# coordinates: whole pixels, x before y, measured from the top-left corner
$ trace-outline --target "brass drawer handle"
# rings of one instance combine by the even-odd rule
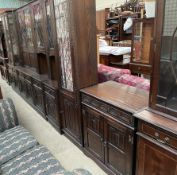
[[[165,139],[164,139],[166,143],[170,141],[170,138],[169,137],[165,137]]]
[[[170,141],[170,138],[169,137],[165,137],[164,140],[160,139],[159,138],[159,133],[155,132],[155,136],[157,141],[163,144],[165,144]]]

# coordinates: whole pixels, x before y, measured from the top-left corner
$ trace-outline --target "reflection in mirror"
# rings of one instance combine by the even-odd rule
[[[161,55],[160,66],[160,72],[159,85],[157,103],[162,106],[169,108],[175,111],[177,111],[177,7],[173,5],[176,2],[173,0],[169,0],[167,4],[167,0],[165,6],[165,13],[163,30],[162,43]]]

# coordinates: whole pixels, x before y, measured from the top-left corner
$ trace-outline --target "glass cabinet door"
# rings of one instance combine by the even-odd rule
[[[21,34],[20,40],[24,49],[25,48],[27,47],[26,37],[26,33],[25,20],[25,18],[24,13],[25,12],[22,11],[18,12],[18,18],[19,26],[19,30]]]
[[[73,83],[72,66],[72,62],[71,39],[71,35],[70,37],[71,31],[70,27],[71,25],[71,17],[70,10],[71,12],[70,6],[71,0],[54,0],[55,10],[56,25],[57,31],[57,39],[59,47],[59,52],[60,58],[62,75],[61,80],[62,78],[62,88],[67,90],[69,91],[73,91]]]
[[[163,30],[161,38],[161,45],[160,66],[160,70],[158,87],[157,102],[158,105],[164,107],[173,111],[177,112],[177,1],[175,0],[166,0],[165,3],[164,11]]]
[[[8,17],[9,28],[11,40],[11,43],[12,47],[11,45],[13,52],[13,56],[15,63],[18,63],[19,59],[19,52],[18,41],[18,37],[15,23],[16,23],[15,19],[15,15],[14,13],[10,13],[6,16]]]
[[[24,20],[25,24],[26,38],[27,46],[28,48],[32,48],[34,46],[33,42],[32,27],[31,14],[31,10],[28,8],[24,10]]]
[[[9,63],[13,64],[13,59],[12,46],[11,41],[9,28],[8,19],[6,15],[4,16],[3,16],[2,20],[4,33],[5,37],[6,47],[7,45],[7,50],[9,61]]]
[[[46,16],[47,20],[46,18],[47,24],[47,31],[48,35],[49,45],[50,48],[54,48],[53,34],[52,31],[52,8],[51,7],[53,4],[52,5],[53,1],[51,0],[46,0],[45,4],[46,12]]]
[[[44,34],[43,29],[43,24],[42,26],[43,17],[42,8],[41,4],[36,4],[36,6],[35,4],[33,8],[34,18],[35,28],[36,34],[37,46],[38,48],[42,47],[43,49],[44,45],[44,39],[43,32]]]

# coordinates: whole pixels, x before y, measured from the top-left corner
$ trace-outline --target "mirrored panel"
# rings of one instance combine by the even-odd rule
[[[165,12],[163,25],[162,46],[161,50],[160,69],[159,86],[158,93],[157,104],[170,109],[174,111],[177,111],[177,5],[176,0],[166,0],[165,5]]]

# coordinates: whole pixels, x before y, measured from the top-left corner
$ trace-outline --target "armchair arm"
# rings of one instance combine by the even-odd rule
[[[0,101],[0,132],[2,132],[6,130],[7,129],[13,128],[14,127],[18,125],[18,121],[16,112],[15,107],[12,100],[9,98],[5,99],[4,99]]]

